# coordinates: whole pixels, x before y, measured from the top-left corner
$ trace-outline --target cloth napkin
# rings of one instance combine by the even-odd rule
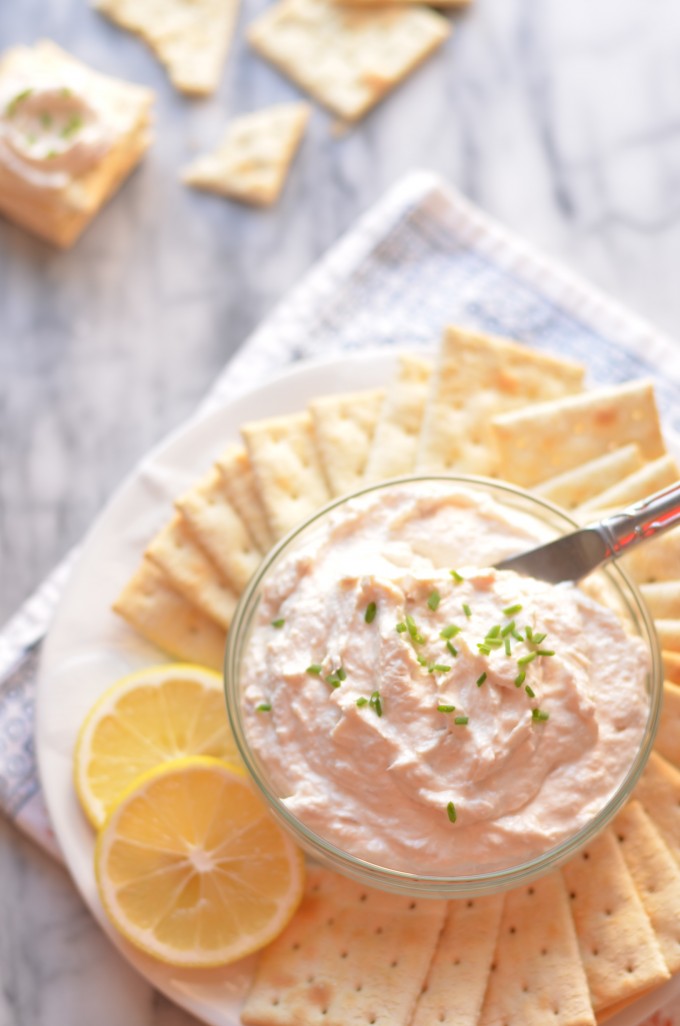
[[[426,172],[416,172],[397,185],[341,239],[237,352],[197,411],[198,417],[267,379],[294,361],[373,347],[436,348],[444,325],[452,321],[521,340],[535,347],[580,360],[588,367],[590,384],[610,384],[644,376],[653,377],[668,443],[680,456],[680,349],[651,327],[503,229],[440,180]],[[33,740],[35,702],[41,643],[77,552],[72,552],[0,632],[0,808],[50,853],[60,855],[40,790]],[[680,1024],[680,1007],[653,1020],[661,1026]]]

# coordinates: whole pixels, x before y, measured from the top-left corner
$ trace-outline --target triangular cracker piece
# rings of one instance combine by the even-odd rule
[[[278,539],[303,521],[330,500],[331,496],[317,449],[311,415],[306,412],[274,418],[242,425],[242,434],[247,447],[261,500],[266,512],[268,523],[273,534]]]
[[[680,768],[680,686],[670,681],[664,681],[664,696],[662,712],[658,730],[655,740],[655,748],[665,759],[674,764],[676,768]]]
[[[632,549],[629,553],[621,558],[621,565],[639,584],[680,580],[680,528],[675,528],[666,533],[647,541],[642,545]]]
[[[557,872],[537,880],[529,886],[520,886],[506,895],[492,970],[478,1026],[544,1026],[548,1022],[563,1026],[593,1026],[595,1021],[564,884]]]
[[[238,11],[238,0],[120,0],[93,0],[95,7],[119,25],[140,35],[154,51],[161,62],[166,66],[170,79],[179,90],[191,94],[205,95],[213,92],[219,84]]]
[[[680,474],[676,461],[668,454],[648,463],[630,475],[580,505],[579,515],[589,509],[594,511],[619,507],[619,509],[643,499],[679,480]]]
[[[289,168],[301,142],[310,113],[310,107],[302,102],[277,105],[237,117],[231,122],[223,139],[216,151],[199,157],[183,170],[182,179],[186,184],[217,193],[233,199],[259,206],[271,205],[277,200],[283,188]]]
[[[680,869],[654,825],[639,802],[631,801],[619,813],[613,822],[613,830],[638,893],[654,930],[665,961],[672,974],[680,970]]]
[[[419,901],[370,889],[319,868],[310,868],[302,904],[288,927],[262,954],[251,991],[240,1016],[245,1026],[349,1026],[362,1024],[380,1026],[408,1026],[439,936],[446,909],[445,902]]]
[[[356,490],[362,486],[365,466],[384,397],[384,389],[327,396],[312,401],[309,406],[313,421],[317,445],[333,496],[343,495]]]
[[[677,862],[680,864],[680,771],[656,752],[652,752],[644,771],[634,791],[634,797],[640,801],[644,808],[659,830]]]
[[[217,670],[222,670],[226,637],[226,632],[188,601],[173,588],[164,573],[148,560],[144,559],[141,565],[112,607],[142,636],[168,654],[182,661],[201,664]]]
[[[224,479],[217,469],[212,469],[210,473],[176,502],[176,506],[199,545],[207,554],[235,593],[240,595],[261,561],[261,555],[245,525],[227,497]]]
[[[404,78],[449,36],[451,29],[449,23],[434,11],[394,5],[366,10],[349,9],[327,0],[282,0],[267,10],[249,26],[248,41],[259,54],[270,61],[316,99],[347,122],[357,120]]]
[[[575,509],[639,469],[644,464],[639,449],[635,444],[630,444],[579,465],[570,470],[541,482],[532,489],[535,494],[569,510]]]
[[[216,467],[222,477],[227,496],[251,534],[262,554],[266,554],[272,546],[274,542],[261,501],[248,455],[244,447],[236,444],[231,444],[216,461]]]
[[[497,940],[503,901],[501,894],[467,900],[450,901],[445,925],[438,943],[423,990],[418,1000],[411,1026],[429,1026],[434,1023],[450,1026],[477,1026]]]
[[[190,602],[225,630],[229,627],[238,598],[234,590],[224,579],[208,556],[195,540],[189,528],[178,513],[158,532],[147,548],[145,556],[161,569],[173,587]]]
[[[417,447],[432,369],[431,361],[409,354],[399,355],[396,377],[388,389],[376,429],[368,459],[365,474],[365,483],[372,483],[411,473],[415,467]]]
[[[670,975],[651,925],[611,828],[607,828],[561,869],[571,898],[571,908],[594,1009],[598,1011],[663,982]]]
[[[542,400],[568,395],[581,389],[584,370],[582,366],[531,349],[511,341],[452,326],[446,329],[431,384],[431,389],[424,415],[416,466],[421,471],[459,471],[464,473],[489,474],[498,470],[505,477],[503,465],[497,463],[489,421],[496,414]]]
[[[502,475],[505,479],[526,487],[530,487],[627,443],[637,443],[645,460],[653,460],[663,455],[665,451],[654,394],[653,384],[649,381],[636,381],[622,385],[589,391],[494,417],[492,424]]]

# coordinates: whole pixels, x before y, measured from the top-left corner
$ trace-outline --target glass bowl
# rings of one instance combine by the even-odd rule
[[[489,479],[457,475],[422,475],[395,479],[337,499],[289,534],[268,554],[239,602],[228,637],[225,661],[225,688],[227,707],[233,733],[243,760],[255,785],[280,823],[315,861],[369,886],[417,897],[445,898],[468,897],[495,892],[523,884],[563,863],[605,827],[631,794],[652,749],[661,708],[663,689],[662,661],[653,622],[636,586],[615,563],[588,578],[589,583],[597,580],[598,600],[614,609],[628,632],[640,638],[648,656],[649,668],[646,678],[648,701],[647,717],[636,749],[631,751],[628,769],[598,811],[585,825],[548,849],[518,860],[473,866],[447,876],[380,865],[346,851],[305,824],[286,804],[286,783],[270,771],[262,757],[250,742],[242,698],[244,661],[264,589],[280,574],[289,556],[294,556],[324,534],[330,517],[334,522],[348,512],[347,505],[362,497],[384,497],[392,490],[411,490],[414,494],[430,488],[464,490],[491,498],[527,523],[535,539],[519,545],[523,548],[570,532],[578,526],[566,513],[551,504],[513,486]]]

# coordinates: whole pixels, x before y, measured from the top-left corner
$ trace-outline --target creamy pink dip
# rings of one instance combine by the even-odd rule
[[[243,702],[248,738],[289,809],[310,829],[350,854],[389,868],[431,874],[461,873],[513,864],[557,845],[596,816],[627,771],[642,736],[647,714],[645,649],[612,611],[572,585],[555,586],[486,567],[542,537],[538,522],[472,491],[430,484],[382,490],[352,501],[327,518],[314,537],[284,559],[267,582],[243,661]]]

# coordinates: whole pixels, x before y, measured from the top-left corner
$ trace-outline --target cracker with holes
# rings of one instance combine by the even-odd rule
[[[664,683],[664,695],[663,706],[659,726],[655,740],[655,749],[660,755],[680,769],[680,685],[667,680]]]
[[[432,369],[431,361],[409,354],[401,354],[398,359],[397,373],[386,394],[374,435],[364,475],[367,484],[411,473],[415,467],[417,447]]]
[[[424,415],[416,465],[422,471],[458,471],[465,473],[504,475],[502,463],[497,464],[489,420],[499,412],[521,408],[538,401],[560,397],[580,391],[585,369],[580,365],[535,351],[511,341],[452,326],[447,328],[441,346]]]
[[[445,924],[439,939],[423,990],[418,999],[411,1026],[429,1026],[434,1023],[450,1026],[474,1026],[478,1022],[497,941],[503,901],[501,894],[466,900],[456,900],[449,903]]]
[[[593,1026],[595,1020],[564,884],[558,872],[535,881],[531,886],[519,887],[506,894],[493,965],[478,1026],[545,1026],[547,1021],[562,1026]]]
[[[652,539],[635,548],[621,559],[621,565],[640,584],[680,580],[680,530],[675,529]]]
[[[144,559],[114,604],[114,610],[121,616],[141,635],[163,651],[180,660],[204,665],[218,670],[222,670],[226,632],[172,587],[165,574],[148,559]]]
[[[627,443],[637,444],[644,460],[653,460],[663,455],[665,451],[652,382],[643,380],[569,396],[497,416],[491,422],[501,475],[507,480],[525,487],[532,487],[549,477],[565,472]]]
[[[676,461],[668,454],[648,463],[630,475],[581,505],[580,512],[621,508],[639,501],[677,481],[680,475]]]
[[[252,47],[316,99],[345,121],[352,122],[360,118],[447,39],[451,30],[447,20],[433,11],[391,4],[383,7],[360,10],[337,5],[330,0],[280,0],[252,23],[248,30],[248,39]]]
[[[634,792],[634,797],[640,801],[644,808],[659,830],[677,862],[680,863],[680,770],[653,751]]]
[[[657,939],[612,829],[608,828],[563,867],[562,871],[568,890],[583,963],[594,1008],[597,1012],[657,985],[669,978],[670,974]]]
[[[548,479],[535,486],[532,490],[535,494],[569,510],[573,510],[595,498],[603,491],[618,483],[643,466],[643,461],[638,445],[628,444]]]
[[[310,868],[301,907],[287,928],[263,953],[241,1016],[244,1026],[401,1026],[408,1024],[425,979],[446,912],[445,902],[415,900],[370,889],[320,868]]]
[[[274,540],[268,525],[265,511],[262,505],[249,457],[244,447],[237,444],[231,444],[223,452],[217,460],[215,465],[222,478],[222,482],[228,499],[248,529],[261,553],[266,554],[273,544]]]
[[[213,469],[196,485],[177,500],[176,505],[190,532],[235,593],[240,594],[261,561],[261,554],[243,521],[228,499],[223,477],[217,469]]]
[[[358,490],[362,485],[368,454],[375,431],[384,397],[384,389],[327,396],[312,401],[309,405],[318,449],[332,494],[337,496]]]
[[[278,539],[295,527],[330,500],[331,496],[317,447],[312,418],[308,411],[246,424],[241,428],[258,488],[272,534]]]
[[[196,188],[214,192],[229,198],[257,206],[270,206],[277,201],[282,191],[291,165],[302,140],[311,111],[310,107],[303,103],[281,104],[239,116],[231,122],[218,148],[212,153],[200,156],[182,171],[183,183]]]

